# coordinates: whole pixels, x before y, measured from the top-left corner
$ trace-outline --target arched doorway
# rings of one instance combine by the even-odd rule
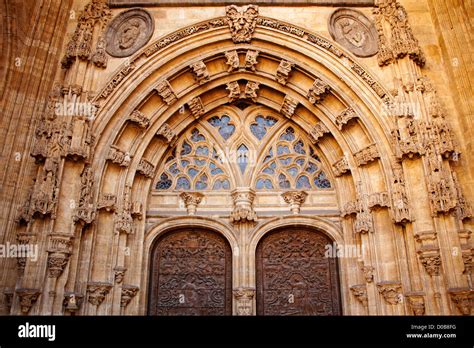
[[[326,246],[333,243],[331,239],[324,234],[315,230],[303,227],[295,227],[291,226],[273,231],[262,238],[257,247],[256,257],[257,303],[257,315],[341,315],[341,308],[337,259],[325,256]]]
[[[232,315],[232,255],[230,246],[223,236],[215,232],[203,229],[193,228],[188,228],[169,232],[159,238],[152,252],[149,306],[148,313],[152,315]]]

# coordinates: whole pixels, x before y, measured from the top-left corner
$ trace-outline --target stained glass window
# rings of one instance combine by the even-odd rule
[[[255,118],[255,122],[250,125],[250,128],[251,132],[258,140],[262,140],[267,133],[269,128],[276,124],[277,120],[274,118],[270,116],[265,117],[260,115]]]
[[[321,170],[322,166],[320,159],[317,154],[315,149],[292,127],[287,127],[278,137],[277,142],[270,147],[259,170],[255,186],[257,190],[274,189],[331,189],[331,183],[324,172]]]
[[[156,190],[205,190],[209,189],[218,190],[230,190],[230,179],[226,171],[218,151],[209,142],[202,132],[194,128],[178,142],[177,147],[171,151],[167,158],[168,159],[156,185]]]
[[[235,131],[235,127],[232,123],[231,125],[231,120],[229,116],[225,115],[221,117],[216,116],[212,117],[207,121],[212,125],[212,126],[218,128],[218,133],[222,136],[224,140],[228,140],[234,133]]]

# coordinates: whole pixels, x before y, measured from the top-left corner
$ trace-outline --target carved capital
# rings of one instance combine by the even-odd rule
[[[317,122],[310,130],[308,134],[311,142],[315,145],[325,134],[330,133],[329,129],[321,122]]]
[[[472,289],[464,288],[452,288],[448,290],[448,294],[449,292],[452,301],[463,315],[470,315],[473,307],[474,296],[474,292]]]
[[[430,276],[435,276],[439,275],[439,271],[441,264],[441,260],[439,248],[426,247],[422,247],[418,252],[419,258],[425,269]]]
[[[230,51],[226,51],[225,54],[226,59],[226,64],[228,67],[228,72],[232,72],[239,69],[240,64],[239,57],[237,52],[236,50],[232,50]]]
[[[150,179],[154,177],[155,170],[155,166],[147,160],[143,158],[139,161],[139,163],[137,168],[137,172],[145,177]]]
[[[194,215],[196,214],[197,204],[198,206],[201,202],[204,195],[198,192],[181,192],[180,196],[184,203],[188,212],[188,215]]]
[[[107,193],[103,193],[100,198],[97,205],[97,209],[100,210],[102,209],[108,212],[112,212],[116,210],[116,208],[117,198],[115,194]]]
[[[350,289],[352,293],[356,298],[364,307],[368,306],[367,288],[365,284],[357,284],[359,285],[354,285],[350,287]]]
[[[210,80],[209,79],[209,73],[206,65],[203,61],[199,61],[190,65],[189,67],[192,71],[196,82],[200,85],[205,83]]]
[[[312,104],[316,104],[319,103],[324,100],[325,97],[329,94],[331,89],[330,86],[319,78],[316,78],[314,82],[312,87],[308,90],[307,97]]]
[[[122,286],[121,295],[121,307],[126,307],[136,295],[139,291],[139,287],[138,286],[128,285],[124,285]]]
[[[369,195],[368,206],[370,210],[373,210],[378,207],[379,208],[384,208],[390,207],[390,198],[388,192],[384,191],[383,192],[379,192],[373,193]]]
[[[107,157],[108,160],[113,161],[111,162],[120,165],[118,166],[128,167],[131,161],[133,156],[132,156],[127,152],[125,152],[112,145],[109,150]]]
[[[202,116],[205,112],[204,106],[202,102],[200,97],[196,97],[189,101],[188,105],[191,112],[191,113],[195,119],[197,119]]]
[[[258,97],[257,92],[259,89],[259,82],[252,81],[248,81],[245,87],[244,93],[245,97],[246,98],[251,100],[254,102],[256,102]]]
[[[177,135],[170,126],[166,123],[164,123],[159,129],[156,134],[159,137],[163,139],[168,144],[172,147],[175,144],[177,139]]]
[[[400,282],[388,281],[385,281],[377,283],[377,288],[379,292],[383,297],[386,301],[386,302],[390,304],[395,305],[402,302],[402,289],[401,284]]]
[[[349,172],[350,170],[347,159],[345,156],[344,156],[339,159],[339,160],[332,164],[334,175],[337,177],[339,177]]]
[[[286,203],[290,205],[290,210],[291,210],[293,214],[299,214],[301,205],[305,202],[306,198],[309,195],[304,191],[287,191],[281,195]]]
[[[16,290],[17,296],[18,294],[21,310],[22,314],[28,314],[32,307],[36,302],[41,292],[39,289],[23,288]]]
[[[348,108],[342,111],[336,118],[335,123],[339,130],[342,130],[346,124],[348,124],[350,120],[351,120],[358,117],[356,113],[353,108],[349,107]]]
[[[135,110],[130,114],[129,119],[131,122],[135,123],[141,128],[145,129],[149,127],[150,121],[145,115],[145,114],[138,110]]]
[[[252,189],[248,188],[239,188],[231,192],[232,198],[234,202],[234,208],[230,216],[230,220],[234,223],[243,223],[248,222],[252,223],[257,221],[257,216],[253,209],[253,201],[255,197],[255,193]]]
[[[357,165],[360,166],[367,164],[379,158],[380,156],[378,152],[377,148],[375,144],[372,144],[368,146],[355,153],[354,154],[354,158]]]
[[[227,89],[229,92],[228,96],[229,102],[232,102],[240,98],[241,92],[240,86],[239,85],[237,81],[235,81],[227,83],[226,91]]]
[[[258,6],[254,5],[249,5],[240,7],[233,5],[229,5],[231,6],[226,6],[226,15],[230,30],[233,42],[236,43],[247,43],[251,41],[255,28],[258,15]]]
[[[288,95],[286,95],[281,106],[280,113],[286,117],[291,119],[293,116],[296,108],[298,104],[298,101]]]
[[[405,297],[407,300],[409,305],[415,316],[421,316],[425,314],[425,308],[424,293],[416,292],[410,292],[412,293],[407,293],[406,292]]]
[[[253,314],[253,300],[255,296],[255,289],[251,288],[238,288],[233,291],[235,301],[236,305],[236,314],[240,316],[248,316]]]
[[[161,97],[165,104],[170,105],[177,101],[177,97],[169,82],[167,80],[163,80],[159,82],[155,88],[157,92]]]
[[[93,305],[98,306],[102,303],[112,287],[112,284],[103,282],[91,282],[87,284],[88,302],[92,304]]]
[[[285,60],[282,59],[277,69],[275,77],[276,81],[284,85],[286,85],[291,73],[291,71],[295,65],[295,64],[289,61]]]

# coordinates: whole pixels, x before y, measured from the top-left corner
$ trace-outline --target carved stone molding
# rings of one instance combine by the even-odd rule
[[[310,130],[308,134],[310,141],[314,144],[316,144],[325,134],[330,133],[329,129],[321,122],[317,122]]]
[[[206,64],[202,61],[197,61],[189,66],[189,67],[192,71],[196,82],[200,85],[205,83],[210,80],[209,79],[209,73]]]
[[[36,239],[36,235],[32,233],[24,232],[22,232],[17,234],[16,238],[20,246],[28,246],[26,245],[31,244],[35,243]],[[19,273],[23,273],[26,267],[27,255],[17,255],[17,268],[19,272]]]
[[[107,48],[107,53],[114,57],[127,57],[138,51],[141,48],[149,41],[154,31],[154,23],[152,15],[146,10],[139,8],[134,8],[129,10],[122,12],[112,20],[108,27],[106,34]]]
[[[121,291],[121,302],[120,306],[122,307],[126,307],[136,295],[139,291],[139,287],[138,286],[128,285],[123,285]]]
[[[395,305],[402,302],[402,289],[401,284],[400,282],[388,281],[384,281],[376,284],[379,292],[382,295],[386,302],[392,305]]]
[[[132,156],[127,152],[123,151],[119,149],[115,146],[111,145],[109,152],[107,156],[107,160],[109,160],[118,165],[124,167],[128,167],[131,161],[133,156]]]
[[[76,60],[78,58],[82,60],[92,61],[96,66],[105,68],[107,63],[107,56],[105,55],[104,48],[105,43],[103,37],[103,30],[111,19],[111,11],[106,0],[95,0],[89,2],[80,13],[77,25],[73,34],[66,47],[66,52],[61,62],[62,68],[69,69]],[[93,38],[97,35],[98,37],[95,51],[93,51]]]
[[[429,230],[425,231],[422,231],[416,232],[414,236],[416,241],[419,243],[421,243],[421,247],[424,248],[437,247],[438,243],[437,242],[437,232],[433,230]]]
[[[448,290],[448,294],[449,292],[452,301],[456,306],[459,311],[460,311],[462,315],[470,315],[473,307],[474,295],[474,290],[467,288],[452,288]]]
[[[412,292],[410,293],[406,293],[405,296],[409,305],[415,316],[421,316],[425,314],[425,302],[424,298],[425,294],[421,292]]]
[[[293,69],[295,65],[295,64],[289,61],[282,59],[276,71],[276,73],[275,77],[276,81],[284,85],[286,85],[290,76],[292,68]]]
[[[349,172],[350,170],[347,159],[344,155],[343,157],[342,157],[334,163],[332,164],[334,175],[337,177],[339,177]]]
[[[397,164],[393,168],[392,193],[392,210],[394,222],[398,224],[405,224],[409,222],[413,221],[410,212],[410,208],[406,191],[404,176],[402,166]]]
[[[136,219],[141,220],[143,217],[143,205],[142,203],[138,201],[134,201],[131,205],[131,216],[134,218],[138,218]]]
[[[240,63],[238,54],[236,50],[225,51],[226,63],[227,67],[228,65],[228,71],[229,73],[239,69]]]
[[[253,209],[253,203],[255,196],[255,191],[249,188],[238,188],[233,190],[231,194],[234,204],[234,208],[230,215],[230,221],[233,223],[244,223],[248,222],[252,223],[257,221],[257,216]]]
[[[117,284],[121,284],[123,282],[125,274],[127,270],[127,268],[119,266],[117,266],[113,269],[114,271],[114,279]]]
[[[249,316],[253,314],[253,305],[254,301],[253,300],[255,296],[255,288],[238,288],[233,291],[233,293],[236,305],[236,314],[239,316]]]
[[[166,123],[164,123],[159,129],[156,134],[159,138],[160,137],[165,140],[165,142],[170,145],[169,146],[173,147],[177,140],[177,135],[171,127]]]
[[[95,207],[93,201],[93,192],[94,176],[91,165],[86,165],[83,170],[81,174],[81,185],[79,202],[78,206],[75,211],[73,217],[73,221],[76,223],[81,223],[87,225],[91,223],[95,218]]]
[[[87,286],[88,302],[93,305],[98,306],[103,302],[106,296],[109,292],[113,285],[111,283],[99,282],[91,282],[87,284]]]
[[[331,89],[330,86],[319,78],[316,78],[314,82],[312,87],[310,88],[308,92],[307,97],[312,104],[316,104],[322,102],[326,96],[330,93]]]
[[[117,198],[115,194],[107,193],[103,193],[99,199],[97,206],[98,211],[99,210],[103,210],[102,209],[108,212],[112,212],[116,210],[116,208]]]
[[[37,300],[41,293],[41,290],[37,289],[25,288],[20,288],[15,291],[18,296],[22,313],[24,314],[28,314],[32,307],[37,301]]]
[[[195,119],[197,119],[202,116],[205,112],[204,106],[202,102],[200,97],[196,97],[189,101],[188,105],[191,112],[191,113]]]
[[[359,57],[369,57],[375,55],[378,50],[378,34],[374,24],[362,12],[351,9],[343,8],[333,12],[329,20],[329,31],[333,39]]]
[[[378,152],[377,148],[375,144],[372,144],[368,146],[355,153],[354,154],[354,158],[357,165],[360,166],[367,164],[379,158],[380,156]]]
[[[257,59],[260,52],[255,50],[248,50],[245,57],[245,69],[255,72],[256,68],[257,63],[258,65],[258,61]]]
[[[441,260],[439,248],[427,247],[422,247],[418,252],[419,258],[425,269],[430,276],[435,276],[439,275],[440,268],[441,264]]]
[[[258,97],[257,92],[259,89],[259,82],[252,81],[248,81],[245,87],[244,94],[245,94],[245,98],[252,100],[254,103],[256,102]]]
[[[106,86],[102,89],[97,98],[97,100],[102,99],[108,98],[114,91],[123,80],[134,70],[136,66],[133,64],[126,64],[118,73],[114,75],[114,76]]]
[[[201,193],[197,192],[181,192],[180,197],[183,201],[186,207],[189,216],[190,215],[194,215],[196,214],[197,206],[201,203],[202,199],[205,196]]]
[[[48,273],[50,278],[58,278],[63,272],[69,260],[69,258],[72,252],[73,242],[74,236],[66,234],[52,234],[49,236],[48,259],[47,263],[48,265]]]
[[[470,248],[465,246],[461,246],[461,254],[464,266],[464,269],[463,274],[468,274],[469,276],[472,272],[474,260],[474,250]]]
[[[304,203],[308,195],[305,191],[288,191],[281,194],[281,195],[283,199],[286,203],[290,205],[290,209],[293,214],[299,214],[301,205]]]
[[[357,233],[365,234],[364,233],[374,232],[372,214],[368,211],[361,211],[357,213],[355,222],[354,223],[354,231]]]
[[[359,285],[354,285],[350,287],[350,289],[352,293],[356,298],[364,307],[368,307],[368,300],[367,289],[366,284],[357,284]]]
[[[64,294],[63,305],[64,309],[69,312],[74,313],[78,311],[80,309],[83,302],[84,296],[81,294],[73,292],[67,292]]]
[[[160,96],[165,104],[170,105],[177,101],[177,97],[169,82],[167,80],[163,80],[159,82],[155,88],[155,89]]]
[[[147,160],[143,158],[139,161],[137,168],[137,172],[147,178],[152,179],[154,176],[155,171],[155,167],[152,163]]]
[[[297,100],[288,95],[286,95],[281,106],[280,111],[281,114],[290,119],[293,117],[296,108],[298,104]]]
[[[373,13],[375,16],[376,29],[378,33],[379,54],[377,58],[380,66],[388,65],[397,60],[407,56],[415,62],[418,66],[423,67],[426,60],[417,40],[414,36],[408,21],[408,17],[405,9],[397,0],[386,0],[382,1],[377,1]]]
[[[227,89],[229,92],[228,96],[229,102],[232,102],[240,98],[241,94],[241,90],[239,85],[237,81],[235,81],[227,83],[226,91]]]
[[[250,5],[239,7],[234,5],[226,6],[226,15],[228,22],[233,42],[236,43],[247,43],[251,41],[255,28],[256,24],[256,20],[258,16],[258,6],[254,5]]]
[[[341,112],[336,118],[335,123],[339,130],[342,130],[347,123],[351,120],[358,117],[356,113],[353,108],[349,107]]]
[[[457,198],[457,204],[455,210],[456,216],[459,220],[463,221],[463,220],[471,218],[474,216],[473,213],[472,208],[469,202],[466,200],[456,174],[453,170],[452,174],[455,190],[456,190]]]
[[[123,233],[128,234],[133,234],[135,230],[133,219],[131,213],[131,190],[132,192],[131,186],[127,185],[126,184],[120,204],[120,209],[115,212],[114,221],[114,229],[117,234]]]
[[[130,121],[136,124],[141,128],[145,129],[149,127],[150,121],[145,115],[145,114],[138,110],[135,110],[130,114],[129,119]]]
[[[366,282],[369,283],[373,282],[375,269],[373,266],[366,266],[363,261],[360,261],[358,262],[360,270],[363,272]]]
[[[386,208],[390,207],[390,197],[388,193],[389,192],[384,191],[382,192],[378,192],[370,194],[368,200],[368,206],[370,210],[374,210],[376,208]]]

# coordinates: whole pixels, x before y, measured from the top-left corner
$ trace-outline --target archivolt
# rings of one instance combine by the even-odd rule
[[[105,159],[110,146],[117,142],[132,111],[140,108],[150,119],[150,127],[129,144],[129,151],[134,157],[128,169],[126,178],[122,176],[122,182],[132,184],[140,160],[144,157],[157,168],[165,150],[162,146],[152,146],[156,132],[165,123],[171,124],[175,133],[179,134],[195,120],[187,109],[183,115],[178,112],[194,98],[200,97],[207,113],[228,102],[226,84],[233,81],[255,81],[260,83],[260,93],[257,102],[279,112],[286,94],[296,100],[303,107],[293,116],[293,120],[305,130],[319,120],[325,125],[336,141],[339,154],[349,154],[348,162],[355,180],[361,180],[356,165],[350,154],[360,149],[354,142],[349,140],[335,124],[336,113],[347,107],[354,109],[358,115],[360,124],[367,138],[366,143],[377,143],[383,168],[382,175],[389,176],[392,153],[388,139],[392,120],[379,117],[383,102],[389,102],[391,98],[378,82],[367,73],[352,55],[336,44],[303,29],[288,25],[292,30],[271,28],[259,22],[251,44],[233,44],[227,26],[208,24],[219,23],[220,18],[192,26],[201,29],[190,35],[182,35],[194,30],[182,30],[174,34],[185,38],[174,41],[170,39],[173,34],[152,44],[137,54],[119,70],[98,96],[97,101],[102,105],[93,126],[98,140],[93,165],[96,169],[97,183],[104,177]],[[270,66],[273,60],[275,69],[282,58],[296,63],[295,72],[300,77],[283,85],[276,82],[269,69],[243,70],[229,73],[223,61],[225,52],[231,50],[243,51],[258,50],[261,58],[267,60]],[[311,104],[306,96],[315,78],[321,78],[331,87],[333,102],[329,108],[325,102],[315,105]],[[193,81],[190,64],[200,60],[207,64],[214,62],[221,68],[210,72],[208,81],[200,84]],[[159,81],[167,80],[174,90],[177,100],[169,105],[158,99],[153,91]],[[148,191],[149,183],[141,182],[141,195]],[[147,104],[151,99],[158,107],[152,111]],[[331,163],[337,158],[330,158]]]

